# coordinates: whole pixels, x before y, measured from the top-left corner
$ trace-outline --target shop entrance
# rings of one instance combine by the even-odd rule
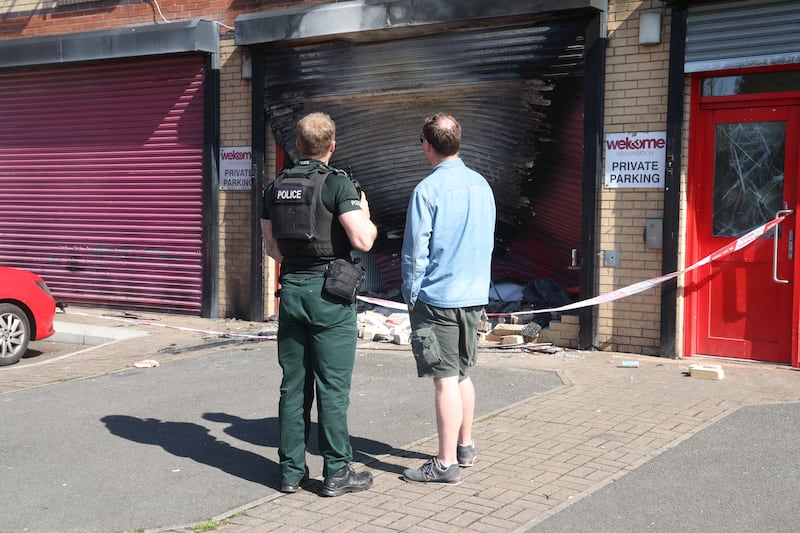
[[[692,125],[692,155],[690,170],[687,263],[691,264],[736,240],[751,230],[780,216],[786,216],[782,223],[748,245],[692,272],[686,279],[687,355],[708,355],[797,365],[797,270],[796,266],[798,153],[795,148],[800,140],[800,100],[780,96],[776,98],[757,98],[751,95],[720,94],[721,88],[696,82],[695,93],[699,102]],[[731,86],[742,85],[740,76],[730,76],[737,79]]]

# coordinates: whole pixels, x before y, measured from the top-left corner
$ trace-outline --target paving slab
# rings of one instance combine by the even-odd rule
[[[723,418],[621,478],[567,507],[529,530],[533,533],[565,532],[584,533],[629,533],[651,531],[712,533],[737,531],[783,533],[796,532],[800,521],[800,508],[793,496],[800,491],[800,475],[788,455],[800,435],[800,403],[746,406]]]

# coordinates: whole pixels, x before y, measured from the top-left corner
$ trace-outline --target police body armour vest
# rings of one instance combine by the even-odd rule
[[[321,197],[325,181],[332,170],[324,166],[318,166],[309,171],[297,168],[283,170],[276,179],[271,196],[270,216],[272,223],[273,236],[277,239],[279,249],[284,256],[323,257],[339,257],[349,254],[349,246],[342,241],[342,237],[349,243],[343,229],[333,217],[333,213],[326,208]]]

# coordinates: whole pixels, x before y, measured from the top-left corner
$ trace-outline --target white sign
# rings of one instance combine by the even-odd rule
[[[253,181],[252,170],[252,156],[250,147],[229,147],[220,149],[219,180],[220,190],[251,190]]]
[[[666,132],[640,132],[638,133],[627,133],[607,134],[605,144],[606,151],[605,166],[605,188],[663,188],[665,184]]]

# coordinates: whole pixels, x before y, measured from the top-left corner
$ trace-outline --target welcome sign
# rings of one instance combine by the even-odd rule
[[[639,133],[625,133],[607,134],[605,144],[605,188],[663,188],[665,183],[666,132],[641,132]]]
[[[252,170],[251,147],[229,147],[220,149],[219,178],[220,190],[251,190],[253,181]]]

